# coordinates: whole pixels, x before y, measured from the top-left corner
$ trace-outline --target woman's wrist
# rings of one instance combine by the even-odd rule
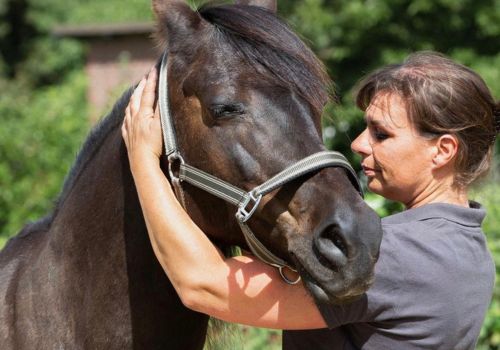
[[[142,170],[149,169],[160,168],[160,162],[159,157],[151,153],[145,152],[132,152],[134,153],[129,153],[129,157],[130,167],[133,174],[134,174]]]

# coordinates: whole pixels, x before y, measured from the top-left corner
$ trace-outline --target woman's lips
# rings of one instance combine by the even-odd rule
[[[370,177],[371,177],[375,176],[378,171],[379,173],[379,170],[362,165],[363,173],[364,171],[365,176]]]

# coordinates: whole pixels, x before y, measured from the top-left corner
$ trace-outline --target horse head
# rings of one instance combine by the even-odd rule
[[[168,97],[179,148],[186,163],[247,191],[251,190],[285,168],[311,154],[325,150],[321,135],[321,112],[328,99],[329,80],[322,65],[306,45],[275,15],[276,1],[238,1],[233,5],[209,5],[194,11],[183,2],[170,0],[152,0],[157,20],[159,41],[168,54]],[[298,270],[307,288],[318,301],[338,303],[363,293],[370,285],[382,235],[379,217],[364,203],[344,168],[329,167],[300,177],[264,196],[254,215],[247,223],[259,240],[272,252]],[[235,207],[188,184],[183,184],[184,204],[190,216],[215,243],[247,247],[235,217]]]

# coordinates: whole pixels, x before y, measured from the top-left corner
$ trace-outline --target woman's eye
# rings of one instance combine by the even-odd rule
[[[242,104],[226,104],[222,105],[213,105],[209,108],[215,118],[229,118],[235,116],[240,115],[244,113],[244,109]]]
[[[389,136],[389,135],[382,131],[378,129],[375,129],[374,131],[374,135],[377,140],[382,141],[388,138]]]

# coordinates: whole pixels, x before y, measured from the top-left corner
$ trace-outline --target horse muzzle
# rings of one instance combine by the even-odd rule
[[[305,191],[304,196],[311,198],[316,198],[315,202],[322,201],[323,206],[311,205],[305,216],[303,210],[295,210],[298,224],[296,232],[288,235],[288,254],[291,261],[300,274],[307,289],[316,300],[325,303],[344,303],[364,293],[369,288],[373,281],[375,264],[378,258],[382,234],[380,218],[364,202],[353,190],[353,195],[343,194],[351,200],[337,200],[323,189],[322,186],[313,186],[314,195],[309,191]],[[296,203],[304,203],[305,199],[300,196],[296,199]],[[318,183],[324,183],[326,179],[318,176]]]

